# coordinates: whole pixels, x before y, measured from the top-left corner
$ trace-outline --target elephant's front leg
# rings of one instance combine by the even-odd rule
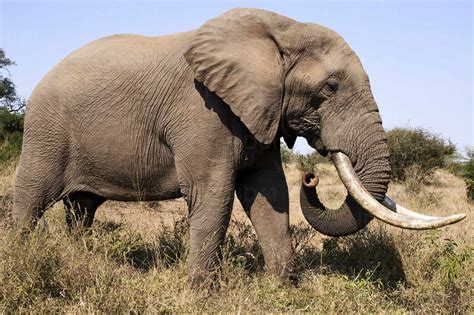
[[[266,271],[281,276],[282,278],[294,280],[291,267],[293,252],[289,231],[289,202],[287,186],[281,164],[278,158],[269,162],[265,168],[250,173],[246,173],[238,176],[236,189],[237,195],[250,219],[256,231],[262,248],[266,266]]]
[[[189,209],[190,233],[190,251],[188,261],[188,265],[191,284],[194,287],[198,286],[216,270],[219,265],[221,257],[221,249],[229,223],[234,199],[235,183],[234,177],[231,172],[225,172],[213,170],[209,170],[210,174],[199,178],[194,177],[189,177],[182,187]]]

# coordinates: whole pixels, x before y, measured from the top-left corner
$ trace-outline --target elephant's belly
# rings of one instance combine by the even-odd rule
[[[178,198],[182,196],[172,153],[165,146],[147,157],[140,156],[140,157],[125,155],[112,159],[102,155],[103,158],[97,158],[89,162],[85,168],[83,165],[79,171],[73,173],[82,175],[78,178],[72,180],[70,190],[86,190],[97,194],[109,200],[128,201],[145,201],[164,200]]]
[[[137,189],[131,185],[127,187],[123,185],[120,186],[108,183],[98,188],[94,189],[95,193],[109,200],[126,201],[154,201],[174,199],[182,196],[179,185],[178,183],[167,183],[162,180],[157,182],[156,185],[149,187],[144,187],[140,189]]]

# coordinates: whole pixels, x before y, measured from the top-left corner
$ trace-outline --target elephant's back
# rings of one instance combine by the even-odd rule
[[[98,93],[102,94],[107,90],[120,89],[124,84],[137,82],[129,82],[154,69],[159,65],[165,64],[170,57],[181,57],[179,52],[185,49],[194,32],[188,32],[156,37],[127,34],[112,35],[91,42],[71,53],[56,65],[43,77],[34,90],[29,101],[29,109],[34,111],[36,107],[57,107],[64,107],[73,106],[82,102],[84,98],[93,97]]]
[[[98,39],[91,42],[78,49],[63,59],[60,64],[66,64],[70,66],[75,64],[82,65],[92,64],[98,67],[120,65],[136,65],[147,60],[158,61],[165,56],[181,49],[186,46],[193,36],[194,31],[161,36],[147,36],[131,34],[117,34]]]

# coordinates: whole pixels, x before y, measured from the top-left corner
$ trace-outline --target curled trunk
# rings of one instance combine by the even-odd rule
[[[373,197],[359,179],[352,166],[348,157],[342,153],[338,152],[333,154],[332,158],[341,179],[349,193],[345,203],[338,210],[326,211],[324,206],[319,200],[315,189],[318,183],[318,178],[310,172],[304,175],[300,196],[302,209],[305,216],[309,223],[316,229],[322,233],[331,236],[339,236],[351,234],[363,228],[370,220],[372,215],[387,223],[398,227],[417,230],[437,228],[458,222],[465,218],[466,214],[456,214],[444,217],[429,216],[417,213],[398,205],[386,195],[381,202]]]
[[[368,213],[348,194],[345,201],[340,208],[327,210],[325,206],[320,201],[317,194],[316,187],[318,179],[313,173],[306,173],[304,176],[300,194],[300,201],[302,212],[309,224],[319,232],[328,236],[343,236],[353,234],[366,226],[371,221],[373,217]]]
[[[390,178],[390,171],[389,152],[384,131],[382,127],[378,113],[373,110],[362,117],[367,120],[353,125],[358,125],[372,121],[376,121],[370,127],[357,129],[356,136],[351,137],[354,133],[349,131],[343,132],[347,136],[340,139],[338,147],[342,147],[343,151],[350,152],[350,163],[354,166],[353,170],[358,178],[370,195],[374,197],[377,201],[382,202],[387,191]],[[319,200],[316,189],[317,180],[313,174],[305,174],[300,194],[300,202],[302,211],[307,221],[318,231],[329,236],[343,236],[352,234],[362,229],[372,220],[373,216],[349,194],[339,209],[327,209]],[[333,160],[339,152],[332,151],[330,156]]]

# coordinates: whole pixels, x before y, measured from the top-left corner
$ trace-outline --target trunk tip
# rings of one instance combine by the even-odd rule
[[[303,185],[306,187],[310,188],[314,188],[318,185],[319,181],[319,178],[312,172],[306,172],[303,176]]]

